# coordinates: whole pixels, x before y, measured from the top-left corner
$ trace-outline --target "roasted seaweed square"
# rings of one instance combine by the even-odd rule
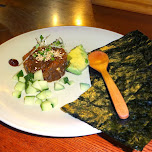
[[[142,150],[145,145],[152,139],[152,41],[147,38],[144,34],[137,30],[127,34],[121,38],[106,45],[106,46],[97,49],[95,50],[103,51],[108,54],[110,60],[108,68],[110,74],[118,87],[124,98],[126,102],[129,109],[130,115],[127,120],[120,120],[115,110],[108,92],[101,75],[96,71],[90,68],[90,77],[92,85],[91,88],[81,95],[78,99],[73,102],[66,105],[61,108],[63,111],[68,113],[74,117],[79,119],[102,131],[106,134],[127,146],[138,150]]]

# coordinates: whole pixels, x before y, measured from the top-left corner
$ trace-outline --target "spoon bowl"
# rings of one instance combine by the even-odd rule
[[[88,57],[89,61],[89,63],[90,67],[91,67],[101,73],[104,80],[106,84],[112,100],[115,108],[118,115],[121,119],[127,119],[129,116],[129,111],[125,101],[124,100],[120,92],[115,83],[112,79],[108,72],[107,73],[107,69],[109,61],[108,55],[106,53],[99,51],[95,51],[91,53],[90,53]]]
[[[99,72],[103,69],[107,69],[109,61],[108,55],[106,53],[99,51],[96,51],[92,52],[89,56],[89,62],[91,67]],[[103,66],[100,66],[101,65]]]

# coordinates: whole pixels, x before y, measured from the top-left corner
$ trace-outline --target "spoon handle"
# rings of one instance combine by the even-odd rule
[[[100,71],[103,77],[108,89],[112,100],[115,108],[118,115],[121,119],[127,119],[129,117],[129,113],[128,108],[125,101],[124,100],[118,88],[113,80],[107,71],[108,70],[102,70]]]

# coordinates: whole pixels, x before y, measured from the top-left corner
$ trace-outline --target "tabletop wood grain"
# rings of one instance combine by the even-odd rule
[[[91,0],[50,0],[12,0],[0,0],[0,44],[16,36],[33,30],[50,27],[57,26],[85,26],[96,27],[105,29],[124,34],[137,29],[144,33],[152,39],[152,16],[124,11],[95,5],[92,5]],[[39,136],[24,132],[11,127],[4,123],[0,121],[0,152],[62,152],[113,152],[136,151],[122,145],[111,139],[102,133],[80,137],[66,138],[55,138],[51,137]],[[149,144],[144,147],[143,152],[148,152],[152,151],[152,140]]]

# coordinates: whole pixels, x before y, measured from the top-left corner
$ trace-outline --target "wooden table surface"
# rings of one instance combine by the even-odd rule
[[[30,31],[43,28],[57,26],[85,26],[96,27],[106,29],[120,33],[125,34],[129,32],[137,29],[144,33],[152,39],[152,16],[134,13],[115,9],[92,5],[90,0],[49,0],[8,0],[0,0],[0,44],[16,36],[24,33]],[[116,142],[112,139],[103,134],[96,134],[87,136],[71,138],[58,138],[39,136],[28,133],[23,132],[13,128],[7,125],[0,121],[0,152],[66,152],[112,152],[135,151],[137,150],[132,150]],[[142,150],[146,152],[152,151],[152,141]]]

